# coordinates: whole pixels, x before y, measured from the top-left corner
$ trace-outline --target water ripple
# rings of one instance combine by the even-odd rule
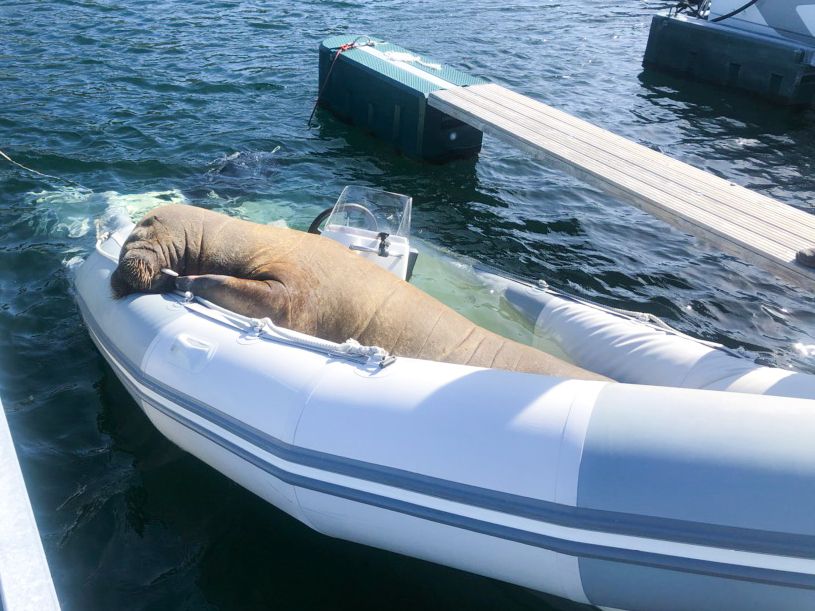
[[[93,349],[71,296],[65,264],[93,248],[95,218],[113,208],[135,217],[165,201],[190,202],[267,223],[280,219],[301,229],[349,183],[367,184],[414,195],[414,232],[426,243],[613,305],[653,312],[689,333],[735,347],[766,362],[815,372],[813,297],[540,164],[489,137],[479,158],[438,166],[404,159],[390,148],[318,111],[316,128],[305,127],[316,94],[316,44],[325,36],[353,31],[378,35],[497,81],[679,159],[811,212],[815,206],[815,132],[812,114],[783,110],[741,95],[641,70],[651,15],[673,3],[666,0],[614,3],[597,0],[437,2],[431,0],[297,3],[249,0],[131,3],[95,0],[44,0],[0,5],[4,44],[0,52],[0,147],[27,166],[83,184],[84,189],[39,180],[17,168],[0,164],[0,383],[64,609],[197,609],[447,607],[527,609],[574,608],[503,584],[321,537],[285,517],[172,446],[155,431]],[[470,279],[444,276],[430,257],[418,281],[476,318],[490,319],[514,338],[529,331],[488,298],[475,299]]]

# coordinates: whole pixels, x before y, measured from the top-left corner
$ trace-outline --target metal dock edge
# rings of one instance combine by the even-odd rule
[[[0,400],[0,611],[59,611],[59,604],[15,450],[3,407]]]

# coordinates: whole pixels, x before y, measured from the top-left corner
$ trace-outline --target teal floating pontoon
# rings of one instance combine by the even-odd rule
[[[363,36],[348,35],[327,38],[320,45],[319,79],[320,85],[319,103],[341,119],[361,128],[390,143],[406,155],[432,161],[443,161],[453,158],[470,156],[479,152],[483,138],[480,131],[429,106],[426,97],[433,91],[450,87],[483,84],[484,80],[470,76],[425,56],[411,52],[397,45]]]

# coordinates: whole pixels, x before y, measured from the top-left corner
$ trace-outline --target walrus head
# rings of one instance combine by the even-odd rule
[[[153,210],[140,221],[122,246],[118,266],[109,279],[114,298],[121,298],[134,293],[162,293],[180,289],[175,277],[196,276],[211,274],[273,281],[277,277],[262,265],[264,258],[255,256],[260,252],[267,258],[279,243],[279,230],[245,222],[198,207],[186,205],[167,205]],[[170,274],[162,272],[170,269]]]
[[[172,286],[171,278],[155,271],[159,265],[158,260],[154,253],[137,253],[132,251],[120,259],[119,265],[113,273],[110,280],[113,294],[116,299],[122,298],[134,293],[142,292],[159,293],[171,290]]]
[[[114,297],[118,299],[137,292],[161,293],[173,290],[174,285],[172,276],[162,273],[162,269],[170,269],[181,275],[185,271],[178,268],[182,258],[178,254],[172,235],[160,221],[160,209],[142,220],[125,242],[120,253],[119,264],[112,274],[110,281]]]

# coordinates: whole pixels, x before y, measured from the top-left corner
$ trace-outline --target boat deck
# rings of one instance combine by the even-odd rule
[[[815,216],[779,202],[717,177],[527,97],[495,84],[482,84],[464,87],[454,86],[430,92],[428,99],[429,105],[486,133],[501,139],[590,184],[736,256],[809,290],[815,280],[815,270],[796,263],[795,257],[798,250],[815,246]]]
[[[0,402],[0,611],[56,611],[60,608],[19,464],[3,408]]]

